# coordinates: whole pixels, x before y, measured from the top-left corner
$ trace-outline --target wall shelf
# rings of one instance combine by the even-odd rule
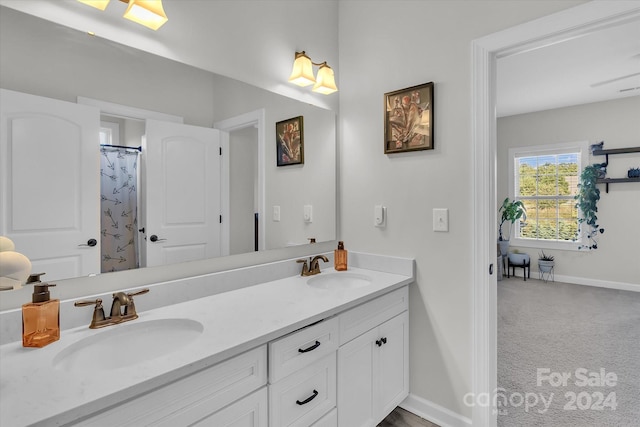
[[[610,149],[600,150],[594,150],[592,154],[595,156],[604,155],[606,156],[606,161],[605,163],[608,167],[609,159],[609,155],[623,154],[632,153],[640,153],[640,147],[629,147],[627,148]],[[606,192],[609,193],[609,184],[612,183],[635,182],[640,182],[640,178],[633,177],[635,178],[603,178],[597,179],[597,183],[602,183],[606,185]]]

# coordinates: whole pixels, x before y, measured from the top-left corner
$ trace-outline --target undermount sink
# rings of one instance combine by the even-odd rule
[[[348,272],[336,272],[334,273],[322,273],[307,280],[307,284],[310,286],[323,289],[351,289],[358,288],[370,285],[372,281],[370,277],[366,275]]]
[[[105,330],[97,332],[65,348],[56,355],[53,360],[53,366],[57,369],[72,372],[92,372],[116,369],[133,365],[154,359],[183,348],[202,334],[204,327],[200,322],[188,319],[160,319],[147,321],[135,321],[109,327]]]

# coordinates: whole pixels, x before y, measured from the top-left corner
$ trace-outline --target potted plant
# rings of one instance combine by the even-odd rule
[[[522,201],[511,201],[507,196],[504,200],[498,212],[501,213],[501,221],[499,227],[499,243],[502,255],[506,255],[508,251],[510,234],[513,224],[518,220],[526,220],[526,209]],[[503,235],[502,227],[507,220],[509,223],[508,234]]]
[[[544,253],[542,250],[539,254],[538,265],[539,271],[546,273],[550,272],[554,266],[554,256],[551,256]]]
[[[579,246],[578,249],[582,249],[593,250],[598,248],[597,241],[598,234],[604,233],[604,229],[598,225],[597,210],[597,203],[600,198],[600,191],[597,187],[597,178],[603,178],[606,174],[606,163],[599,163],[586,166],[581,173],[578,185],[578,192],[574,198],[577,200],[576,207],[580,209],[582,216],[578,219],[579,224],[578,233],[582,232],[588,243]]]
[[[513,252],[508,254],[509,262],[513,265],[519,266],[528,265],[530,262],[530,256],[526,253],[521,253],[516,248]]]

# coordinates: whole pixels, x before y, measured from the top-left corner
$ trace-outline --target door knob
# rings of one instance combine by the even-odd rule
[[[150,241],[153,242],[157,242],[164,241],[167,239],[162,239],[158,238],[158,236],[154,234],[150,236]]]
[[[86,246],[93,247],[97,245],[97,240],[92,238],[88,240],[86,244],[82,244],[78,245],[79,247],[82,246]]]

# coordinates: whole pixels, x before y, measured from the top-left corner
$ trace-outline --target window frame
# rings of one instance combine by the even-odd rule
[[[520,200],[515,196],[516,174],[515,161],[517,158],[529,156],[554,155],[572,153],[579,153],[578,158],[578,176],[589,161],[589,141],[577,141],[533,146],[513,147],[508,150],[508,189],[509,197],[513,200]],[[512,246],[528,247],[542,249],[552,249],[578,251],[583,239],[582,233],[580,233],[575,241],[564,241],[537,239],[525,239],[518,237],[520,233],[519,226],[519,222],[515,222],[510,240]],[[544,196],[554,200],[561,200],[556,197],[550,196]],[[578,218],[582,218],[582,212],[578,209]]]

